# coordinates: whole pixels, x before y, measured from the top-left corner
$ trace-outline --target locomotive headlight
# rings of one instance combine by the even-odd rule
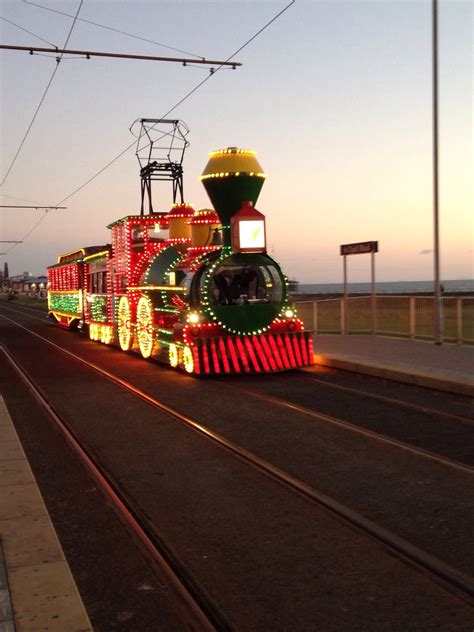
[[[285,310],[284,314],[286,318],[290,319],[294,317],[294,311],[292,309],[289,309]]]
[[[189,314],[187,318],[187,321],[192,324],[196,324],[200,322],[200,314],[196,313],[197,312],[193,312]]]

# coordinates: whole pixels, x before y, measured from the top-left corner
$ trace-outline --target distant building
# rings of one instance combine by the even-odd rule
[[[9,282],[11,292],[23,296],[29,296],[33,297],[46,298],[47,294],[47,276],[41,276],[35,277],[31,272],[24,272],[23,274],[10,277]]]

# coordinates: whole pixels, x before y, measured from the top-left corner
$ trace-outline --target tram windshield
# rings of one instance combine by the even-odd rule
[[[267,265],[222,266],[213,274],[211,294],[214,305],[237,305],[261,303],[276,303],[281,302],[283,294],[282,281],[277,269],[273,264]]]

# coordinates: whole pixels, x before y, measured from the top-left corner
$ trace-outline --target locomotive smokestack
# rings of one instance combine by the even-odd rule
[[[222,223],[224,245],[230,246],[230,221],[233,215],[241,208],[244,201],[249,201],[254,205],[257,200],[266,177],[257,159],[254,151],[229,147],[230,148],[215,151],[210,154],[209,160],[202,174],[201,179],[208,195]]]

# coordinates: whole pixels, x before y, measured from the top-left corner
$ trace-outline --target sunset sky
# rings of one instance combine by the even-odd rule
[[[377,278],[384,281],[431,279],[433,274],[431,35],[431,1],[298,1],[234,58],[244,65],[236,70],[221,70],[168,116],[186,121],[191,145],[184,161],[186,200],[199,209],[210,205],[199,179],[210,150],[230,146],[253,148],[268,177],[256,207],[267,216],[267,235],[271,253],[282,263],[287,273],[303,283],[339,282],[343,278],[339,244],[378,239]],[[128,129],[137,117],[161,118],[210,72],[205,69],[156,62],[107,59],[63,59],[28,137],[1,191],[0,204],[58,204],[134,141]],[[472,1],[439,0],[440,50],[440,222],[442,279],[473,278]],[[227,59],[289,2],[260,1],[197,1],[84,0],[79,17],[212,59]],[[140,189],[137,160],[132,149],[66,203],[67,210],[50,212],[26,240],[0,258],[0,270],[6,260],[12,275],[28,270],[41,275],[60,253],[110,240],[105,226],[121,216],[139,213]],[[55,59],[4,50],[0,54],[1,84],[1,182],[15,155],[56,64]],[[0,16],[62,48],[73,19],[18,0],[2,0]],[[178,52],[77,21],[67,46],[71,48],[151,55],[186,56]],[[42,211],[0,209],[0,240],[21,240],[42,216]],[[5,20],[0,21],[2,44],[49,46]],[[350,281],[364,281],[370,278],[369,256],[350,258]],[[42,6],[74,15],[80,0],[37,0]],[[156,190],[157,210],[168,211],[171,205],[171,188],[161,185]],[[0,244],[2,253],[10,246]]]

